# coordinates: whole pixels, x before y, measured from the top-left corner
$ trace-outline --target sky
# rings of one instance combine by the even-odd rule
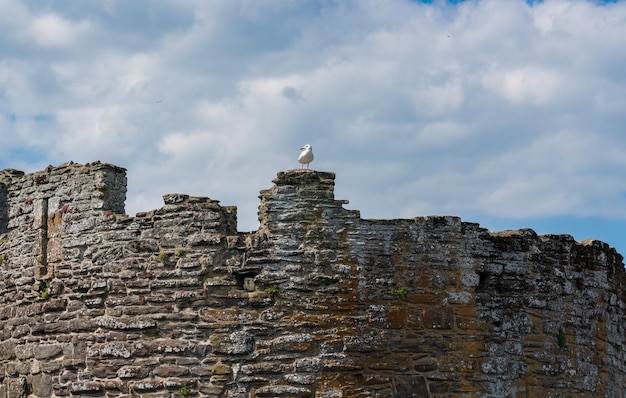
[[[259,191],[270,187],[277,172],[300,167],[297,160],[300,146],[311,143],[315,156],[311,169],[336,172],[335,198],[350,200],[344,208],[360,210],[363,218],[407,218],[430,215],[453,215],[495,231],[530,227],[540,234],[571,234],[576,240],[599,239],[626,254],[626,1],[571,0],[469,0],[465,1],[355,0],[155,0],[149,1],[95,0],[0,0],[0,169],[11,168],[32,172],[68,161],[84,163],[100,160],[128,169],[127,214],[162,207],[162,194],[177,193],[211,197],[226,205],[237,205],[239,231],[256,230]]]

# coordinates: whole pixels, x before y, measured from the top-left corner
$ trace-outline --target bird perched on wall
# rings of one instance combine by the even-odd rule
[[[308,144],[307,144],[300,148],[301,152],[298,158],[298,162],[302,164],[301,168],[302,166],[303,168],[306,163],[307,169],[309,168],[309,163],[313,161],[314,157],[312,150],[312,146]]]

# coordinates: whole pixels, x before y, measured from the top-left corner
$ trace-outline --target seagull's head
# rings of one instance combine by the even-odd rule
[[[304,145],[304,146],[299,149],[301,150],[308,150],[312,149],[312,146],[308,144]]]

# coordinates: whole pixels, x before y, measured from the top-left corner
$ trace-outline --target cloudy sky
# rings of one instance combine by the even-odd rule
[[[455,215],[493,230],[531,227],[539,233],[569,233],[579,240],[597,237],[626,254],[626,1],[573,0],[469,0],[465,1],[355,0],[155,0],[151,1],[95,0],[0,0],[0,169],[13,168],[31,172],[71,160],[82,163],[100,160],[128,168],[129,184],[127,211],[130,215],[162,206],[162,194],[176,192],[210,197],[238,207],[240,231],[257,228],[258,191],[270,187],[276,172],[299,167],[296,158],[303,143],[312,144],[316,156],[312,169],[336,172],[336,198],[351,201],[345,208],[361,210],[362,218],[407,218],[423,215]]]

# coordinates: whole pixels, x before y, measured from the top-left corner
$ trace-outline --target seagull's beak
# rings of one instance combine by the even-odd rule
[[[304,150],[305,148],[306,147],[301,147],[300,150]]]

